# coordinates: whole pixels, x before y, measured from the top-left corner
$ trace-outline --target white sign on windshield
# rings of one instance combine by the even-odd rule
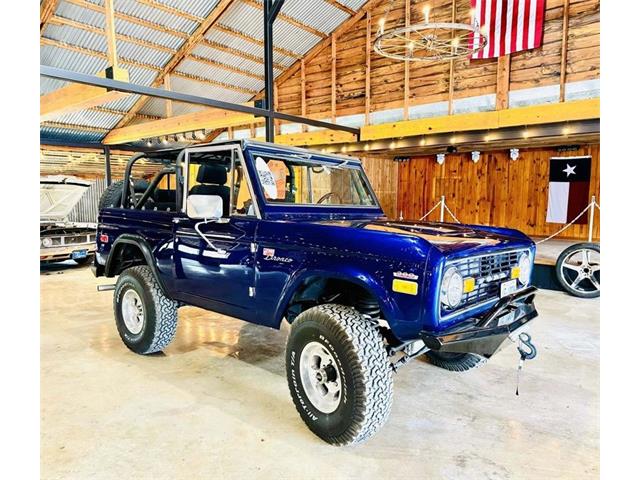
[[[259,178],[261,184],[267,197],[274,200],[278,196],[276,181],[272,171],[271,171],[266,163],[262,157],[257,157],[255,162],[257,171]]]

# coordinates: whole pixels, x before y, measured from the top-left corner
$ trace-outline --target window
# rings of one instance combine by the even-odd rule
[[[376,200],[368,184],[361,169],[347,165],[335,165],[311,160],[270,158],[266,156],[255,156],[254,159],[263,193],[267,202],[276,203],[307,205],[314,204],[336,206],[376,206]]]

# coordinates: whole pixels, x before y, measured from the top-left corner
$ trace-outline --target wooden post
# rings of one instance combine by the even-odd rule
[[[594,220],[596,197],[592,195],[589,214],[589,225],[588,242],[592,242],[593,238]]]
[[[403,119],[408,121],[409,115],[409,97],[410,93],[409,89],[410,73],[410,63],[407,59],[404,62],[404,85],[403,108]],[[405,25],[407,28],[410,24],[411,18],[411,0],[405,0]],[[409,34],[408,31],[405,35],[406,38],[409,38]]]
[[[301,116],[306,116],[306,63],[304,57],[300,62],[301,64]],[[307,125],[302,124],[302,131],[307,133],[308,129]]]
[[[337,61],[336,56],[336,40],[335,33],[332,33],[331,38],[331,116],[332,122],[336,122],[336,105],[337,101],[336,86],[337,77],[336,66]]]
[[[497,70],[496,106],[496,110],[509,109],[509,95],[510,73],[510,54],[498,57]]]
[[[440,205],[440,221],[441,223],[444,222],[445,206],[445,195],[441,196]]]
[[[366,35],[366,58],[365,81],[365,124],[369,126],[370,122],[371,98],[370,99],[371,85],[371,77],[370,79],[371,71],[371,10],[367,10]]]
[[[450,60],[449,65],[449,80],[448,103],[448,113],[449,115],[453,114],[453,107],[454,85],[454,60]],[[453,0],[452,5],[452,12],[451,23],[455,23],[456,19],[456,0]],[[453,38],[453,32],[452,34],[452,40]]]
[[[564,0],[563,15],[562,42],[560,76],[560,92],[559,101],[564,103],[565,99],[566,70],[567,59],[568,37],[569,6],[569,0]]]
[[[113,67],[114,71],[117,69],[117,62],[116,39],[114,15],[113,0],[104,0],[105,12],[105,33],[107,44],[107,54],[108,66]]]
[[[170,100],[166,100],[165,107],[165,114],[166,118],[169,118],[173,116],[172,105],[172,101]],[[165,90],[171,91],[170,79],[170,76],[168,75],[164,77],[163,82]]]

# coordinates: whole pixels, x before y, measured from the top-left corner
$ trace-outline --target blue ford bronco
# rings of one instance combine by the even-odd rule
[[[529,285],[535,251],[533,241],[516,230],[479,226],[387,220],[358,159],[246,140],[223,142],[135,155],[128,161],[123,181],[113,183],[101,198],[94,269],[95,276],[118,277],[116,283],[98,289],[114,291],[113,305],[117,329],[124,344],[138,354],[162,351],[175,337],[179,306],[192,305],[276,329],[285,322],[291,324],[285,359],[290,394],[300,415],[311,431],[330,444],[345,445],[365,441],[385,423],[392,403],[393,372],[420,355],[437,366],[458,372],[479,365],[512,340],[537,313],[533,301],[536,289]],[[156,166],[156,175],[148,181],[134,175],[135,165]]]

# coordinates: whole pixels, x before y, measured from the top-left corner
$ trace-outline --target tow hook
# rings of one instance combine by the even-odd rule
[[[516,391],[515,393],[518,397],[519,393],[519,383],[521,372],[523,369],[524,363],[526,360],[530,360],[534,359],[537,355],[537,350],[533,343],[530,334],[523,332],[518,335],[519,342],[517,348],[520,355],[520,358],[517,371],[517,378]]]

